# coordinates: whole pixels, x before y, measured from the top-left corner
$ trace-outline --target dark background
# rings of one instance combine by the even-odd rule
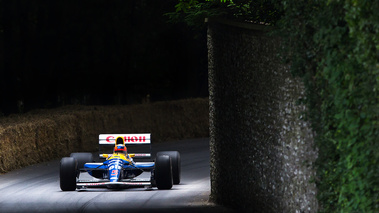
[[[207,56],[205,27],[201,30],[194,31],[184,24],[168,23],[168,17],[163,14],[175,11],[176,0],[159,1],[155,0],[87,0],[83,1],[73,0],[58,1],[40,0],[0,0],[1,15],[0,26],[0,115],[23,112],[38,108],[49,108],[72,104],[96,105],[127,104],[140,103],[149,96],[151,101],[161,101],[195,97],[204,97],[208,95],[207,82]]]

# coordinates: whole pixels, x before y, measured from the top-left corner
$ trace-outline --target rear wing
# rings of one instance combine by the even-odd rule
[[[99,145],[115,145],[115,139],[118,137],[123,137],[125,142],[125,145],[133,145],[146,144],[150,144],[151,142],[151,134],[149,133],[147,134],[100,134],[99,137]]]
[[[130,154],[129,151],[129,147],[137,145],[145,145],[149,146],[149,149],[150,153],[132,153],[136,155],[132,158],[151,158],[151,134],[149,133],[145,133],[143,134],[100,134],[99,137],[99,158],[104,158],[100,148],[102,146],[107,146],[113,148],[115,145],[115,141],[117,137],[123,137],[124,139],[125,145],[128,149],[128,153]],[[146,147],[145,150],[147,149]]]

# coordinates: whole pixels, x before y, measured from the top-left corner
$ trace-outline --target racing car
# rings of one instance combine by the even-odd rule
[[[99,150],[99,158],[105,158],[104,162],[95,162],[92,153],[71,153],[70,157],[63,157],[60,162],[60,187],[62,191],[74,191],[77,189],[84,189],[92,187],[105,187],[113,189],[127,188],[134,186],[139,186],[149,188],[156,187],[159,189],[171,189],[175,183],[179,185],[181,169],[180,153],[176,151],[169,151],[157,152],[155,161],[145,162],[135,162],[134,159],[143,158],[151,158],[151,134],[99,134],[99,147],[102,145],[114,145],[113,154],[100,154],[100,147]],[[146,145],[150,145],[150,153],[138,153],[128,154],[126,145]],[[144,172],[150,173],[148,178],[138,178]],[[91,178],[82,178],[83,175]]]

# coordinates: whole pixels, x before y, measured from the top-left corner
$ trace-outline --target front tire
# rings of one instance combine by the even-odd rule
[[[61,159],[60,166],[60,187],[62,191],[75,191],[76,189],[77,166],[77,162],[75,158],[69,157],[65,157]]]
[[[156,157],[155,166],[155,176],[154,174],[155,179],[155,183],[158,189],[171,189],[173,185],[172,167],[171,163],[171,159],[169,155],[160,155]]]
[[[173,180],[173,184],[178,184],[180,183],[181,175],[181,162],[180,153],[177,151],[162,151],[157,153],[157,156],[162,155],[169,155],[171,159],[172,165]]]
[[[76,159],[77,160],[77,164],[79,169],[83,169],[84,168],[84,164],[90,162],[94,162],[92,153],[88,153],[84,152],[82,153],[71,153],[70,157],[72,157]]]

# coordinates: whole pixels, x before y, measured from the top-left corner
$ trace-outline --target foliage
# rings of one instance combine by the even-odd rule
[[[204,25],[204,18],[226,18],[243,21],[256,22],[263,22],[267,24],[274,24],[278,20],[281,15],[275,6],[278,4],[273,0],[258,0],[254,1],[250,0],[202,0],[199,1],[195,0],[179,0],[176,6],[176,11],[167,14],[173,22],[184,22],[191,26],[198,26]]]
[[[214,17],[219,17],[225,15],[226,11],[223,4],[212,2],[206,1],[208,2],[199,2],[193,3],[191,0],[191,3],[189,2],[180,1],[176,6],[176,12],[165,13],[170,18],[170,22],[175,23],[183,22],[197,30],[201,29],[205,27],[205,18]]]
[[[307,88],[307,97],[305,101],[309,107],[309,117],[317,134],[316,140],[319,151],[317,163],[318,172],[317,176],[318,194],[322,212],[379,212],[379,176],[378,169],[379,151],[377,141],[379,135],[378,126],[379,52],[379,17],[377,12],[379,8],[378,2],[360,0],[332,1],[306,1],[290,0],[282,2],[285,14],[278,25],[286,41],[287,50],[290,54],[290,59],[293,73],[303,78]]]

